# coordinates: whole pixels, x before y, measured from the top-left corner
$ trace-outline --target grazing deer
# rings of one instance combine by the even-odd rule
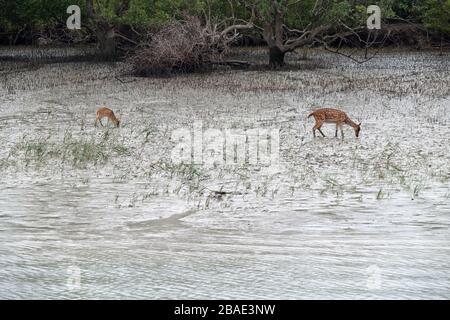
[[[308,118],[313,116],[315,120],[315,124],[313,128],[313,134],[315,138],[316,136],[315,131],[316,129],[321,133],[324,138],[325,136],[321,130],[323,123],[335,123],[336,125],[335,137],[337,137],[339,128],[341,132],[342,140],[344,137],[343,128],[343,124],[346,124],[350,126],[354,129],[356,137],[358,137],[361,129],[361,123],[357,124],[348,117],[345,112],[336,109],[328,108],[322,108],[324,109],[319,109],[315,111],[308,115]]]
[[[106,117],[108,118],[108,122],[110,121],[114,123],[117,126],[115,127],[119,127],[120,121],[115,115],[113,111],[111,109],[104,107],[103,108],[99,108],[96,112],[96,116],[95,125],[96,127],[98,122],[103,126],[102,122],[101,121],[102,118]]]

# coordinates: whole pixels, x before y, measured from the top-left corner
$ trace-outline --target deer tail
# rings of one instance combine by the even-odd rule
[[[315,112],[312,112],[306,117],[309,118],[314,115]]]

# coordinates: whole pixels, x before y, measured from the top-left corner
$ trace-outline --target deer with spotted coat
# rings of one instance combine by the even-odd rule
[[[323,108],[314,111],[308,115],[308,119],[312,116],[315,120],[315,124],[313,128],[313,136],[316,137],[316,129],[321,133],[324,138],[325,136],[321,129],[322,125],[325,123],[332,123],[336,124],[335,137],[337,137],[338,133],[338,129],[340,129],[342,139],[344,138],[343,125],[348,125],[352,127],[355,132],[355,136],[358,137],[361,129],[361,123],[357,124],[350,119],[345,112],[336,109],[328,108]]]

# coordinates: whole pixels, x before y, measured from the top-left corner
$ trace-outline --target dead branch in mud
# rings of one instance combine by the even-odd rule
[[[234,42],[239,36],[239,30],[252,28],[252,21],[245,24],[235,24],[222,29],[219,23],[214,23],[208,22],[203,25],[198,17],[188,17],[182,21],[173,21],[154,34],[137,49],[128,59],[132,66],[134,73],[142,76],[153,74],[164,74],[176,72],[186,72],[198,70],[213,65],[246,66],[250,64],[246,62],[232,60],[228,61],[224,59],[230,51],[230,44]]]

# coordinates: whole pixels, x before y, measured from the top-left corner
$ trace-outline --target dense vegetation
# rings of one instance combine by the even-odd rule
[[[266,44],[269,48],[270,64],[275,66],[284,64],[284,55],[302,46],[319,45],[332,48],[342,44],[364,46],[389,43],[389,37],[394,37],[391,43],[410,37],[415,42],[424,42],[417,38],[418,33],[426,35],[428,43],[434,42],[443,47],[450,38],[450,0],[242,0],[56,0],[0,0],[0,44],[37,44],[49,42],[80,43],[97,43],[101,54],[106,58],[116,57],[118,53],[128,51],[143,43],[145,47],[151,44],[151,37],[176,21],[185,21],[194,17],[203,23],[205,33],[212,29],[211,42],[217,43],[216,36],[221,37],[226,44],[240,42]],[[383,30],[368,32],[365,27],[367,18],[366,7],[374,3],[382,8]],[[80,6],[82,14],[81,20],[82,26],[81,30],[68,30],[65,26],[69,15],[66,11],[67,7],[74,4]]]

